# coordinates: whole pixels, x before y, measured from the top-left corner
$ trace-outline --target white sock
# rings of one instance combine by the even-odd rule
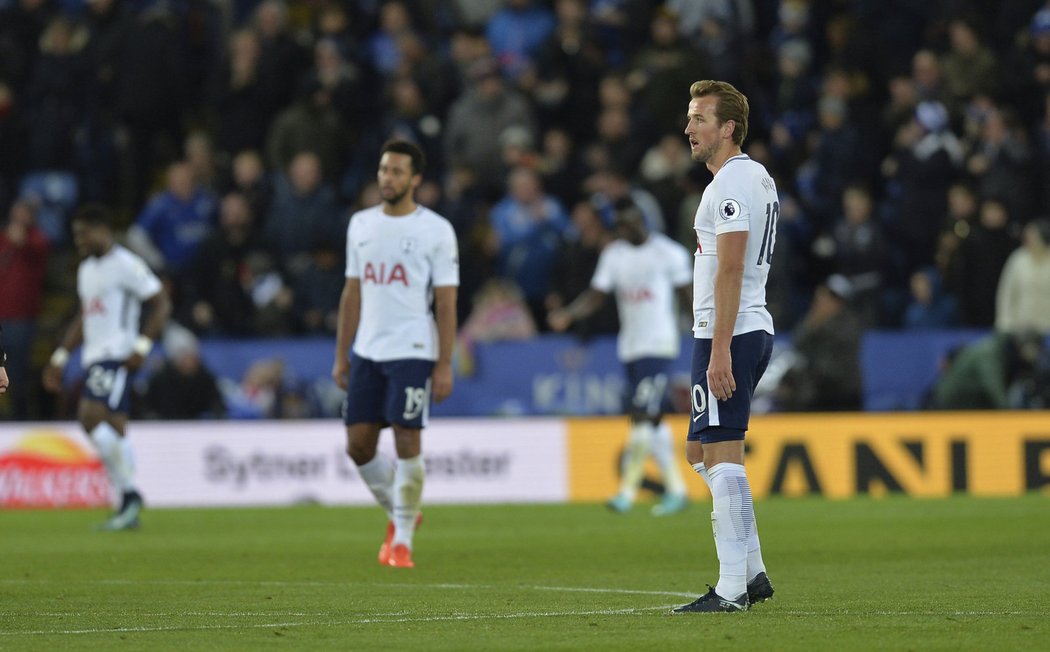
[[[761,553],[761,548],[757,528],[752,509],[752,520],[751,535],[748,540],[747,563],[747,578],[748,582],[752,581],[758,574],[765,571],[765,568]]]
[[[389,519],[393,521],[393,499],[392,495],[394,484],[395,468],[393,460],[382,453],[377,452],[373,459],[362,465],[358,465],[358,471],[378,503],[386,512]]]
[[[710,477],[706,469],[704,462],[700,462],[692,465],[692,469],[700,475],[705,482],[709,489],[711,485]]]
[[[633,501],[643,478],[645,462],[648,456],[653,435],[653,426],[647,422],[635,422],[631,427],[622,464],[621,479],[619,494],[628,500]]]
[[[424,481],[424,464],[422,454],[412,458],[399,458],[396,469],[394,483],[394,517],[395,531],[393,545],[404,544],[411,548],[416,519],[420,511],[421,505],[421,498]]]
[[[121,460],[123,467],[123,475],[127,478],[128,488],[125,490],[133,490],[133,480],[135,469],[135,463],[134,452],[129,438],[125,436],[120,439],[121,454]]]
[[[685,495],[685,484],[677,465],[673,450],[671,431],[666,423],[662,422],[656,426],[652,443],[652,453],[660,468],[668,495]]]
[[[119,433],[107,422],[103,421],[96,426],[89,434],[98,451],[114,489],[121,495],[133,489],[131,478],[131,466],[124,458],[125,446]]]
[[[744,466],[739,464],[720,463],[708,470],[713,500],[712,524],[717,553],[720,564],[719,580],[715,588],[716,593],[723,598],[733,600],[746,592],[748,546],[754,521],[752,498]]]

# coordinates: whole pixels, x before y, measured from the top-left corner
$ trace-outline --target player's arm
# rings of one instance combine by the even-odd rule
[[[707,373],[709,388],[718,400],[727,400],[737,388],[732,371],[730,349],[736,320],[739,309],[745,258],[748,236],[748,231],[723,232],[717,236],[717,268],[714,283],[715,320],[711,355]]]
[[[142,329],[135,341],[132,354],[124,364],[131,371],[135,371],[140,368],[152,349],[154,342],[161,333],[171,315],[172,309],[171,299],[163,288],[143,303],[145,317]]]
[[[82,311],[78,310],[76,315],[68,327],[59,346],[53,353],[48,364],[43,371],[43,385],[48,391],[56,393],[60,392],[62,388],[62,378],[63,372],[73,350],[83,342],[83,318]]]
[[[601,308],[609,295],[593,287],[589,287],[566,307],[552,311],[548,316],[548,323],[553,330],[562,332],[569,328],[572,323],[586,318]]]
[[[456,308],[458,287],[454,286],[435,286],[434,291],[434,310],[438,336],[438,356],[432,376],[432,392],[435,402],[441,402],[451,394],[453,387],[452,357],[457,327],[457,317]]]
[[[336,344],[332,374],[333,379],[339,387],[345,390],[348,386],[349,358],[349,349],[355,339],[360,320],[361,294],[360,279],[355,277],[347,277],[344,285],[339,304],[337,324]]]

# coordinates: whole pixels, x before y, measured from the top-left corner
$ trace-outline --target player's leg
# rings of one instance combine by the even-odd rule
[[[387,379],[387,388],[384,415],[393,428],[398,459],[395,472],[393,495],[394,531],[389,565],[401,567],[414,567],[412,559],[413,536],[421,517],[422,492],[424,483],[424,463],[421,451],[421,432],[428,420],[431,394],[431,375],[435,363],[425,360],[399,360],[383,363],[383,371]]]
[[[130,407],[130,385],[128,372],[119,362],[106,361],[90,365],[86,371],[83,393],[78,408],[78,419],[96,448],[119,499],[118,511],[103,527],[103,529],[128,529],[138,526],[138,516],[142,506],[142,499],[134,484],[134,459],[130,442],[125,436],[127,417]]]
[[[660,468],[664,480],[665,492],[661,502],[652,508],[652,513],[657,516],[669,515],[680,511],[687,506],[685,483],[679,469],[674,453],[674,447],[670,428],[659,416],[654,426],[654,434],[652,446],[652,453]]]
[[[631,508],[643,479],[644,467],[652,446],[653,430],[652,424],[646,416],[645,406],[651,397],[651,380],[645,374],[645,368],[642,359],[625,363],[626,379],[627,383],[624,395],[624,412],[630,416],[630,426],[620,462],[620,483],[617,494],[608,501],[607,506],[615,512],[626,512]]]

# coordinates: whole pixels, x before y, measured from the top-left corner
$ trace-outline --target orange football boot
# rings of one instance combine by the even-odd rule
[[[378,563],[383,566],[394,565],[390,563],[392,543],[395,532],[395,526],[392,521],[388,521],[387,529],[385,539],[378,552]],[[416,517],[415,526],[415,531],[419,528],[423,519],[421,511]]]

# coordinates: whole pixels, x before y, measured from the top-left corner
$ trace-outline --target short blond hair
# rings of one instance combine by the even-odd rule
[[[730,120],[735,121],[735,126],[732,139],[736,145],[741,145],[746,137],[748,130],[749,104],[747,98],[732,85],[724,81],[702,80],[693,83],[690,88],[690,94],[693,99],[709,96],[715,96],[719,100],[715,109],[715,114],[721,125]]]

